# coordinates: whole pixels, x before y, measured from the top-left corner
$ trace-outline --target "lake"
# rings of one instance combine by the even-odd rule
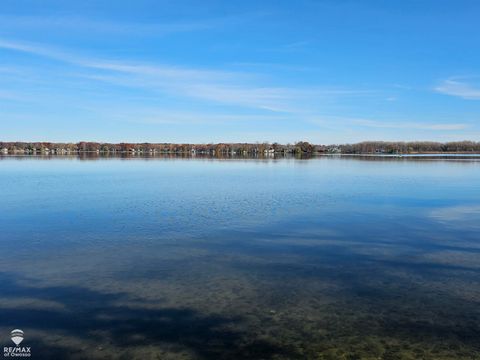
[[[5,157],[0,158],[0,346],[15,346],[10,339],[10,330],[24,330],[23,346],[31,347],[32,359],[480,359],[480,158],[408,158],[327,156],[310,159],[224,159],[138,158],[84,159],[73,157]]]

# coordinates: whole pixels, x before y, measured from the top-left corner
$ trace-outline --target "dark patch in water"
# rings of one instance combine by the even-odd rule
[[[65,306],[60,310],[30,310],[0,308],[0,316],[3,326],[17,326],[21,324],[24,329],[60,334],[67,337],[71,336],[97,344],[97,349],[89,349],[89,353],[93,350],[111,351],[115,357],[127,356],[135,353],[135,347],[150,347],[165,344],[169,347],[177,348],[181,351],[186,349],[200,358],[217,359],[272,359],[276,355],[288,356],[293,354],[289,349],[262,339],[250,339],[246,334],[230,329],[231,325],[242,321],[240,317],[205,316],[192,309],[174,308],[151,309],[139,307],[121,306],[116,303],[126,298],[122,293],[104,294],[80,287],[46,287],[36,288],[23,286],[12,280],[11,274],[0,274],[0,281],[6,291],[2,293],[2,297],[27,295],[38,300],[52,300]],[[74,357],[88,358],[89,354],[81,354],[88,349],[64,345],[47,344],[40,338],[30,338],[25,341],[33,350],[35,359],[60,359]]]

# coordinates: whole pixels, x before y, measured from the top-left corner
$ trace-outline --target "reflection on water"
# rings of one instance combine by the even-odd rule
[[[58,359],[397,359],[474,359],[480,357],[480,162],[473,160],[325,157],[307,160],[291,159],[224,160],[212,159],[99,159],[85,162],[75,158],[53,158],[43,162],[36,158],[3,158],[0,162],[1,215],[0,220],[0,346],[11,346],[9,332],[18,327],[25,332],[24,344],[32,347],[33,358]]]

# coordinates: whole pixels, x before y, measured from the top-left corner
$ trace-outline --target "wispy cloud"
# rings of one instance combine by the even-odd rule
[[[61,16],[57,15],[47,16],[40,16],[0,15],[0,29],[10,30],[15,29],[33,30],[40,29],[44,31],[47,29],[57,31],[61,29],[71,32],[92,32],[104,34],[113,34],[151,36],[161,36],[175,33],[199,31],[237,25],[263,15],[259,13],[247,13],[245,14],[234,15],[215,18],[199,19],[194,19],[186,21],[174,22],[157,22],[153,23],[143,22],[114,21],[103,19],[95,19],[76,16]]]
[[[144,88],[154,92],[161,92],[223,104],[260,109],[275,112],[297,112],[306,104],[312,104],[316,100],[328,97],[332,98],[358,96],[366,96],[370,91],[334,88],[311,88],[273,87],[262,83],[256,74],[218,70],[199,69],[157,64],[149,64],[97,59],[75,55],[65,51],[49,47],[0,39],[0,48],[27,53],[67,63],[84,69],[97,70],[93,73],[89,72],[83,76],[94,80],[107,82],[118,85],[131,87]]]
[[[162,108],[144,108],[140,110],[136,109],[113,105],[105,109],[91,109],[103,116],[124,122],[147,124],[191,124],[193,125],[198,124],[223,125],[234,122],[243,122],[259,121],[276,122],[280,120],[289,120],[290,118],[286,116],[270,115],[257,114],[253,113],[240,115],[227,113],[215,113],[207,111],[194,111],[166,110]]]
[[[72,56],[67,53],[58,50],[43,46],[21,42],[5,40],[6,39],[0,39],[0,48],[10,50],[22,52],[57,60],[66,62],[73,63],[80,65],[85,61],[80,58]]]
[[[375,128],[398,129],[408,129],[425,130],[442,131],[463,130],[469,127],[469,124],[457,123],[419,123],[408,121],[399,121],[393,122],[383,121],[379,121],[364,119],[352,119],[351,122],[357,125],[366,127]]]
[[[449,78],[451,79],[444,80],[441,84],[434,88],[435,91],[444,94],[462,98],[470,100],[480,100],[480,87],[476,87],[468,83],[461,78]]]

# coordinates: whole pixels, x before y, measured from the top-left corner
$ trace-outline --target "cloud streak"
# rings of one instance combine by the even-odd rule
[[[199,31],[215,29],[239,24],[263,15],[259,13],[246,14],[234,15],[215,18],[177,22],[157,22],[153,23],[143,22],[123,22],[104,20],[106,19],[99,20],[76,16],[42,16],[44,17],[30,16],[0,15],[0,29],[7,31],[14,29],[20,29],[31,31],[36,29],[57,31],[61,29],[71,32],[83,32],[87,31],[102,34],[117,34],[132,36],[132,35],[151,36],[162,36],[177,33]]]
[[[377,121],[365,119],[353,119],[352,122],[353,123],[360,126],[373,128],[394,129],[412,129],[419,130],[442,131],[463,130],[469,127],[469,124],[457,123],[418,123],[406,121],[387,122]]]
[[[255,74],[217,70],[196,69],[157,64],[129,63],[125,62],[91,58],[74,55],[64,51],[48,47],[0,39],[0,48],[26,53],[47,58],[90,70],[98,70],[94,74],[88,73],[83,75],[94,80],[107,82],[117,85],[147,89],[154,92],[160,92],[222,104],[259,109],[271,112],[300,112],[305,104],[310,104],[316,99],[322,98],[364,96],[370,92],[345,89],[273,87],[259,84]]]
[[[480,100],[480,88],[475,87],[465,82],[455,78],[444,80],[443,83],[433,89],[436,91],[436,92],[469,100]]]

